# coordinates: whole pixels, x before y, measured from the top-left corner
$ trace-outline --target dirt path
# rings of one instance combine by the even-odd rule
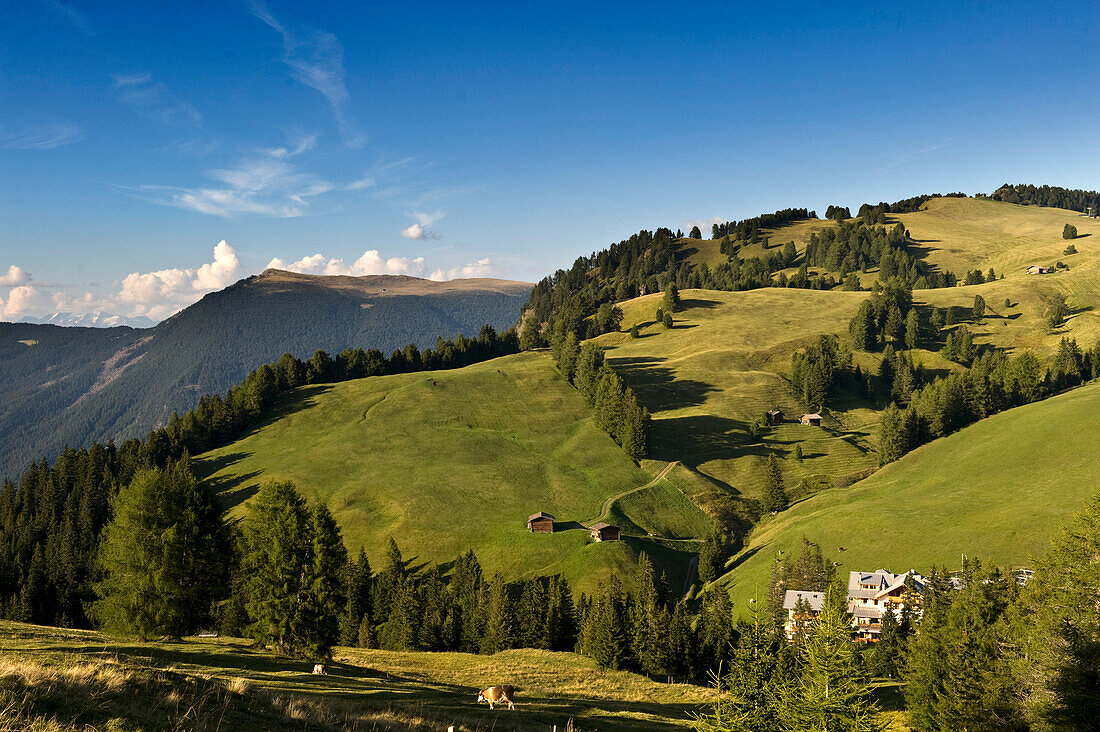
[[[582,524],[587,527],[594,523],[604,521],[607,517],[611,507],[614,502],[628,495],[651,487],[664,479],[671,470],[680,461],[672,461],[666,466],[649,482],[643,485],[622,492],[606,499],[602,507],[600,515],[595,518],[582,521]]]

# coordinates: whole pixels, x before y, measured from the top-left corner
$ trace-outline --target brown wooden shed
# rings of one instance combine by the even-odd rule
[[[766,421],[768,426],[774,426],[782,423],[784,419],[784,413],[778,409],[768,410],[766,414]]]
[[[615,541],[620,540],[620,529],[616,526],[601,522],[594,524],[590,528],[591,537],[597,541]]]
[[[821,426],[822,418],[820,414],[814,413],[810,414],[804,414],[800,420],[801,424],[813,426]]]
[[[530,516],[527,522],[527,528],[533,533],[553,533],[555,517],[545,512],[538,512]]]

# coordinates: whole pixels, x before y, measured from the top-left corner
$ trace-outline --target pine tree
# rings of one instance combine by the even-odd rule
[[[849,330],[852,340],[854,349],[864,351],[873,351],[877,342],[877,333],[875,329],[875,322],[874,309],[870,302],[865,300],[860,306],[849,325]]]
[[[102,626],[117,632],[132,633],[143,639],[156,635],[180,637],[209,620],[212,602],[224,594],[228,579],[229,536],[213,494],[194,477],[187,462],[181,462],[166,470],[151,470],[138,473],[129,485],[121,489],[114,500],[114,517],[105,530],[100,556],[105,577],[95,588],[102,599],[94,606],[94,614]],[[24,615],[35,616],[28,601]]]
[[[670,311],[666,310],[663,315],[662,324],[667,329],[672,329],[674,326],[674,322]]]
[[[712,676],[719,694],[708,715],[694,715],[691,726],[699,732],[780,732],[786,729],[781,701],[790,683],[786,653],[767,622],[761,618],[754,602],[751,606],[751,621],[742,621],[737,628],[738,640],[723,676]]]
[[[498,572],[489,585],[488,611],[486,621],[486,630],[482,645],[482,652],[492,654],[515,647],[517,638],[517,622],[514,604],[507,584]]]
[[[790,504],[785,490],[783,476],[777,459],[773,453],[769,457],[765,472],[764,501],[765,510],[774,513],[785,510]]]
[[[249,506],[249,514],[244,524],[245,554],[242,558],[248,601],[248,612],[253,621],[249,629],[251,636],[261,643],[272,644],[283,654],[300,655],[305,651],[310,636],[309,619],[304,606],[309,590],[307,583],[313,564],[313,548],[309,516],[305,502],[290,483],[271,482],[262,487]]]
[[[838,593],[829,597],[808,631],[804,652],[804,665],[797,681],[783,697],[784,723],[789,730],[842,730],[854,732],[879,730],[875,719],[878,709],[871,696],[871,687],[860,666],[857,649],[851,638],[851,624]]]
[[[972,309],[974,317],[979,319],[983,317],[985,314],[987,306],[985,301],[981,294],[975,294]]]
[[[342,630],[343,644],[351,646],[357,645],[364,622],[370,627],[372,621],[371,600],[372,573],[369,561],[362,548],[356,561],[348,563],[345,580],[346,605],[342,619]]]
[[[585,644],[584,652],[593,658],[601,668],[616,670],[623,668],[630,656],[628,635],[625,626],[625,608],[618,578],[613,575],[606,586],[601,584],[591,601],[591,605],[588,609],[584,634]]]
[[[665,315],[679,311],[682,305],[679,290],[675,283],[670,282],[666,287],[661,307]]]
[[[911,350],[916,348],[920,341],[920,325],[919,316],[916,309],[914,308],[907,313],[904,332],[905,334],[904,338],[906,348]]]
[[[344,582],[348,560],[341,534],[331,513],[323,503],[317,503],[311,512],[310,521],[313,566],[309,576],[306,611],[309,634],[305,649],[308,655],[315,658],[325,658],[340,638],[340,617],[347,601]]]

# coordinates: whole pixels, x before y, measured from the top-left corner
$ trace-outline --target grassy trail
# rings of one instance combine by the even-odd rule
[[[646,489],[655,485],[665,478],[667,475],[679,461],[671,461],[650,481],[643,485],[629,489],[618,494],[608,497],[603,504],[600,515],[595,518],[580,522],[587,527],[597,522],[605,521],[610,513],[612,506],[614,502],[629,495]]]

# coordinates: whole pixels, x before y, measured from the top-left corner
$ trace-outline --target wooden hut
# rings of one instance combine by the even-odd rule
[[[819,413],[803,414],[799,422],[803,425],[814,426],[821,426],[822,417]]]
[[[768,410],[766,414],[766,422],[768,426],[773,426],[781,424],[784,419],[784,413],[778,409]]]
[[[553,533],[555,517],[545,512],[538,512],[530,516],[527,522],[527,529],[533,533]]]
[[[616,526],[601,522],[595,524],[590,527],[591,537],[597,541],[615,541],[620,540],[620,529]]]

